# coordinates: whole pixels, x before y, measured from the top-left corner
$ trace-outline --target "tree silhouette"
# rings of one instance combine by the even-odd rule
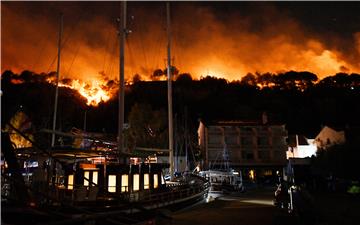
[[[188,84],[192,82],[192,78],[191,74],[187,73],[182,73],[184,74],[179,74],[176,80],[177,83]]]
[[[164,110],[153,110],[149,104],[145,103],[140,103],[142,104],[135,103],[132,107],[128,117],[130,127],[128,132],[133,142],[131,145],[133,148],[140,147],[144,147],[167,148],[167,119],[166,114]]]
[[[249,73],[245,75],[241,80],[240,84],[248,86],[256,86],[257,82],[255,75],[251,73]]]

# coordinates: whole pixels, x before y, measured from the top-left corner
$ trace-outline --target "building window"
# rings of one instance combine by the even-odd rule
[[[242,158],[245,159],[254,159],[254,154],[251,152],[242,151]]]
[[[266,146],[270,143],[268,143],[268,138],[266,137],[258,137],[257,142],[258,145],[261,146]]]
[[[115,191],[116,193],[116,175],[109,175],[108,178],[108,192],[114,193]]]
[[[88,171],[84,171],[84,186],[89,186],[90,172]]]
[[[249,133],[251,132],[252,134],[253,130],[252,127],[241,127],[240,130],[240,132]]]
[[[255,171],[254,170],[250,170],[249,173],[249,177],[251,180],[255,180]]]
[[[237,136],[235,135],[227,134],[226,138],[225,143],[231,145],[237,144]]]
[[[161,174],[161,184],[165,184],[165,180],[163,176]]]
[[[270,155],[268,151],[259,151],[258,154],[259,159],[269,159],[270,157]]]
[[[133,177],[133,191],[139,191],[140,189],[140,178],[139,174],[134,174]]]
[[[282,159],[284,157],[285,159],[286,155],[285,157],[284,154],[283,155],[281,151],[274,151],[273,155],[274,153],[274,158],[277,159]]]
[[[74,180],[74,175],[69,175],[68,178],[68,190],[73,190]]]
[[[264,176],[272,176],[273,175],[272,170],[267,170],[264,172]]]
[[[245,146],[251,146],[252,144],[252,138],[250,137],[241,137],[241,144]]]
[[[154,182],[154,188],[158,188],[158,174],[154,174],[153,176]]]
[[[209,144],[221,144],[222,142],[222,136],[218,135],[209,135],[208,140]]]
[[[127,192],[128,190],[128,176],[127,174],[123,174],[121,177],[121,192]]]
[[[276,136],[272,139],[273,141],[272,142],[274,146],[276,146],[285,145],[286,141],[284,137],[280,136]]]
[[[149,189],[150,188],[149,175],[150,174],[144,174],[144,189]]]
[[[98,183],[98,171],[93,171],[92,176],[92,183],[94,183],[90,186],[96,186]]]

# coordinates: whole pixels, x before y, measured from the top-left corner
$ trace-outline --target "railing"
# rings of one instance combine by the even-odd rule
[[[197,185],[191,186],[186,187],[185,185],[180,185],[173,189],[169,191],[158,193],[138,193],[141,195],[138,201],[144,205],[152,205],[155,207],[163,206],[174,203],[177,201],[183,200],[187,200],[191,199],[191,197],[202,193],[202,192],[206,193],[209,187],[209,183],[205,183],[204,185]]]
[[[118,192],[112,193],[100,190],[103,188],[96,186],[90,186],[86,187],[82,185],[77,185],[73,186],[73,189],[68,189],[64,186],[55,186],[55,193],[56,197],[60,202],[65,201],[69,201],[76,205],[82,202],[92,202],[101,201],[110,203],[112,200],[115,205],[131,203],[138,203],[144,206],[155,208],[171,204],[177,202],[181,202],[182,200],[191,199],[191,197],[202,193],[206,193],[210,186],[208,182],[203,177],[198,177],[194,179],[190,179],[190,182],[180,182],[168,183],[166,189],[160,187],[155,189],[121,193]]]

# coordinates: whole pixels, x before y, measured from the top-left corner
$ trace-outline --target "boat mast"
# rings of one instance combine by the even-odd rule
[[[63,28],[63,15],[61,12],[60,17],[59,33],[58,38],[58,53],[57,70],[56,83],[55,100],[54,107],[53,122],[52,131],[51,147],[54,147],[55,141],[55,135],[56,123],[57,115],[58,97],[58,87],[60,72],[60,66],[61,48],[61,39]]]
[[[169,139],[169,155],[170,173],[171,181],[173,178],[174,172],[174,168],[173,137],[173,120],[172,99],[172,81],[171,60],[171,40],[170,19],[170,4],[168,1],[166,5],[167,11],[167,35],[168,39],[167,50],[167,73],[168,83],[167,81],[168,87],[168,119]]]
[[[122,17],[119,22],[119,34],[120,50],[119,48],[120,54],[119,75],[120,86],[119,87],[119,98],[118,131],[118,151],[119,159],[120,161],[120,157],[123,152],[124,142],[123,128],[124,122],[124,90],[125,86],[124,77],[124,51],[126,35],[126,2],[122,0],[121,5],[121,9]]]

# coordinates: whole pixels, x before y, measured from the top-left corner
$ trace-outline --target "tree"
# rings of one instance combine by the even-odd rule
[[[307,88],[314,85],[314,81],[315,83],[318,79],[318,77],[314,74],[310,72],[306,71],[302,71],[304,72],[299,72],[298,79],[300,81],[302,86],[304,87],[302,88]]]
[[[162,70],[160,69],[156,69],[151,76],[151,79],[154,80],[158,80],[162,77],[166,77],[167,75],[167,68],[166,68]],[[179,71],[175,66],[171,66],[171,73],[173,78],[176,78],[179,73]]]
[[[137,147],[146,147],[163,148],[167,148],[167,118],[165,110],[153,110],[149,104],[145,103],[135,103],[132,107],[128,117],[129,122],[130,126],[128,133],[131,140],[131,144],[130,145],[133,149]]]
[[[187,73],[181,73],[183,74],[179,74],[176,80],[177,83],[190,83],[192,81],[192,77],[191,74]]]
[[[249,73],[243,77],[242,78],[240,82],[240,84],[248,86],[256,86],[256,84],[257,84],[255,75],[251,74],[253,73]]]
[[[5,70],[1,76],[1,80],[2,84],[6,84],[10,83],[12,78],[13,78],[14,74],[12,71],[8,70],[6,70],[6,72]]]
[[[285,89],[292,90],[290,89],[302,90],[302,91],[312,86],[313,86],[314,82],[318,80],[317,76],[314,74],[310,72],[304,71],[300,72],[294,71],[289,71],[289,72],[277,74],[279,75],[275,77],[275,85],[283,89]]]
[[[159,69],[156,69],[151,76],[152,81],[153,80],[157,80],[162,76],[164,75],[163,70]]]
[[[173,78],[174,78],[179,74],[179,70],[174,66],[171,66],[171,71],[170,71]],[[164,75],[167,75],[167,68],[165,68],[163,72]]]
[[[24,112],[19,110],[20,111],[16,112],[14,116],[10,119],[9,123],[15,128],[22,132],[26,135],[32,140],[34,139],[32,133],[32,123],[30,119]],[[32,144],[18,133],[11,128],[10,126],[6,125],[4,130],[9,133],[9,137],[15,148],[23,148],[30,147],[33,145]]]
[[[353,86],[359,86],[360,84],[360,74],[352,73],[349,77],[350,81]]]
[[[141,75],[137,74],[135,74],[132,79],[132,83],[134,84],[141,81],[142,79]]]
[[[260,74],[261,73],[256,73],[257,77],[256,78],[256,83],[260,85],[262,87],[272,87],[270,86],[274,85],[274,75],[270,73]]]
[[[324,175],[327,176],[331,174],[339,178],[359,180],[360,178],[358,171],[360,170],[358,160],[360,156],[360,153],[357,148],[357,145],[348,142],[344,144],[340,145],[335,145],[330,147],[325,150],[318,151],[317,156],[313,159],[312,163],[314,167],[323,172]]]

